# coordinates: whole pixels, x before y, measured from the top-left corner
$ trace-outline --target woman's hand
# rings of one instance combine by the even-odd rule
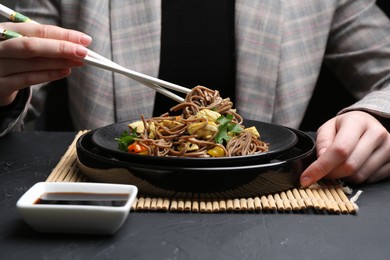
[[[14,99],[18,91],[28,86],[55,80],[65,77],[69,75],[72,67],[84,65],[82,60],[87,54],[87,50],[85,46],[89,45],[92,38],[78,31],[64,29],[55,26],[32,24],[34,23],[1,23],[1,27],[5,29],[17,32],[28,37],[23,37],[0,41],[0,106],[4,106],[10,104]]]
[[[310,165],[302,174],[300,180],[303,187],[310,185],[323,178],[337,179],[342,178],[349,182],[360,183],[365,181],[370,182],[378,181],[390,176],[390,134],[379,121],[369,114],[365,112],[357,111],[352,111],[338,116],[328,121],[318,129],[316,142],[317,146],[317,160]]]

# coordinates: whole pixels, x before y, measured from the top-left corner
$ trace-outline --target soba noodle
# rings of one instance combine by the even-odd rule
[[[137,151],[141,154],[157,156],[211,157],[236,156],[241,156],[260,153],[268,150],[268,144],[260,140],[260,135],[254,127],[246,128],[242,125],[243,121],[242,117],[233,108],[233,104],[229,98],[222,99],[217,90],[212,90],[202,86],[197,86],[186,96],[185,101],[171,108],[171,110],[176,112],[182,110],[181,116],[173,116],[166,113],[158,117],[146,118],[141,115],[141,121],[136,122],[129,125],[130,130],[138,132],[133,141],[141,148]]]

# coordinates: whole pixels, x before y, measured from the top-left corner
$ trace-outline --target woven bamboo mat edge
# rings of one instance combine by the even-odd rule
[[[291,212],[296,211],[303,212],[307,211],[324,212],[335,214],[357,214],[358,207],[354,200],[348,198],[347,193],[350,193],[350,189],[337,183],[326,184],[317,184],[307,188],[296,188],[278,193],[248,198],[224,199],[187,199],[170,197],[164,198],[157,198],[145,196],[139,194],[132,206],[132,212],[143,211],[195,212],[205,212],[209,213],[228,212]],[[45,181],[50,182],[88,182],[87,178],[79,171],[77,160],[76,145],[77,139],[87,131],[79,131],[65,153]]]

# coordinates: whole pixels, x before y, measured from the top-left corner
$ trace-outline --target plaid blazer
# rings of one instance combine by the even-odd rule
[[[245,118],[259,120],[294,127],[298,127],[303,117],[317,80],[322,62],[331,67],[350,91],[359,101],[343,111],[351,109],[367,110],[385,117],[390,117],[390,24],[388,19],[377,7],[374,0],[236,0],[236,18],[237,76],[236,83],[237,89],[236,106],[240,114]],[[92,50],[126,67],[157,77],[159,65],[161,24],[161,0],[108,1],[104,0],[51,0],[19,1],[18,10],[41,23],[55,24],[85,32],[93,37]],[[155,93],[148,88],[124,76],[88,66],[74,70],[69,78],[70,108],[76,129],[92,129],[118,121],[139,118],[140,114],[151,117]],[[36,87],[37,97],[40,91]]]

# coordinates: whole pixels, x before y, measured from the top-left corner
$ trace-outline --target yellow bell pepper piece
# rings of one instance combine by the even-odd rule
[[[213,157],[221,157],[225,156],[225,153],[224,149],[218,146],[214,146],[214,147],[208,150],[207,153]]]

